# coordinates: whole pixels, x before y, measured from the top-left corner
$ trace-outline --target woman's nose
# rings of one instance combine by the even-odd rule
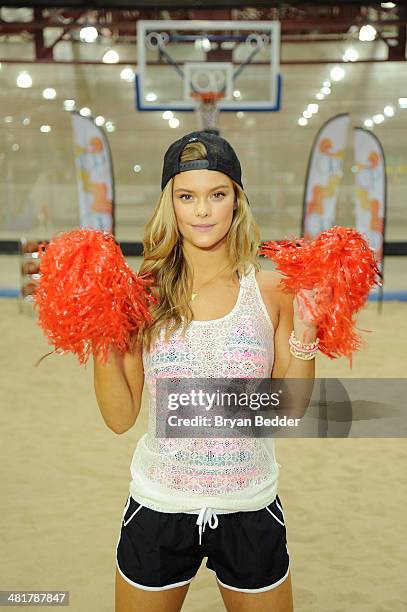
[[[195,211],[198,214],[207,214],[210,212],[210,208],[208,204],[204,201],[197,203]]]

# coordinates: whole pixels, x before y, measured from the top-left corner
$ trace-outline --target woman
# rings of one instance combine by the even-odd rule
[[[116,591],[116,612],[141,610],[173,612],[181,610],[188,588],[205,556],[207,567],[214,572],[226,609],[235,612],[291,612],[293,608],[290,570],[283,508],[277,492],[278,472],[273,438],[156,438],[156,380],[168,377],[224,378],[233,377],[315,378],[316,331],[308,319],[300,317],[300,300],[279,291],[279,274],[260,270],[256,258],[261,239],[242,185],[240,163],[230,143],[208,130],[190,133],[172,144],[165,154],[162,177],[162,193],[144,233],[144,259],[139,273],[150,272],[155,279],[155,295],[159,298],[152,326],[137,336],[133,349],[123,357],[113,350],[106,366],[94,359],[95,387],[98,403],[108,427],[120,434],[133,426],[140,409],[145,376],[151,397],[148,430],[138,442],[131,465],[132,478],[117,546]]]

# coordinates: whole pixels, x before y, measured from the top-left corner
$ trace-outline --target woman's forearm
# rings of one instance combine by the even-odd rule
[[[290,360],[283,379],[295,379],[291,382],[287,381],[286,394],[287,394],[286,401],[283,402],[283,408],[282,413],[294,418],[301,418],[305,415],[313,391],[315,375],[315,358],[308,360],[301,359],[290,353]],[[302,342],[313,342],[316,337],[316,329],[301,324],[297,322],[295,329],[295,336]]]
[[[315,358],[310,360],[302,360],[292,355],[291,355],[288,367],[284,376],[284,378],[288,378],[315,379]]]
[[[305,360],[301,359],[290,354],[290,359],[284,378],[315,378],[315,359]],[[297,321],[294,327],[294,332],[295,336],[300,342],[307,343],[314,342],[316,339],[317,330],[315,326],[307,325],[301,322]]]
[[[93,355],[94,371],[94,386],[98,405],[106,425],[116,433],[123,433],[129,429],[134,423],[136,417],[134,404],[131,392],[124,373],[123,364],[123,358],[116,349],[112,348],[109,354],[109,358],[106,364],[102,364],[101,360],[97,356]]]

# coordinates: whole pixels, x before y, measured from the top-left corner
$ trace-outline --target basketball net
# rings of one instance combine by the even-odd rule
[[[222,92],[191,92],[192,97],[198,100],[199,104],[198,110],[200,118],[200,129],[204,130],[207,129],[214,130],[219,133],[219,113],[218,100],[225,96]]]

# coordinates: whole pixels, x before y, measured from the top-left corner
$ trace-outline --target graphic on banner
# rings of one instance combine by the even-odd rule
[[[335,224],[336,208],[339,187],[343,173],[343,161],[346,144],[349,121],[349,114],[342,114],[326,122],[317,135],[310,156],[306,180],[301,234],[307,239],[314,240],[320,232],[330,228]]]
[[[354,128],[355,179],[355,205],[356,227],[366,238],[373,251],[378,262],[382,268],[386,199],[386,178],[384,154],[380,143],[375,135],[368,131],[361,128]]]
[[[113,174],[110,153],[106,138],[102,130],[94,124],[93,120],[82,116],[74,112],[71,115],[74,139],[74,146],[80,218],[80,226],[103,230],[113,233],[114,219]]]

